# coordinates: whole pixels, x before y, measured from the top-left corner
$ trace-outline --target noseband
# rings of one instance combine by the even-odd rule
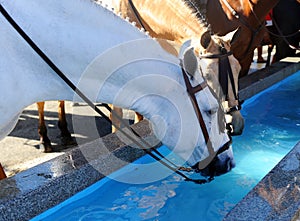
[[[227,52],[225,48],[221,47],[221,54],[216,54],[204,56],[200,56],[200,58],[213,59],[218,59],[219,61],[219,82],[222,89],[219,94],[219,98],[223,97],[222,96],[222,92],[225,96],[225,100],[227,101],[229,100],[228,81],[229,78],[230,82],[233,92],[235,99],[235,100],[239,101],[238,94],[238,93],[235,86],[234,79],[232,71],[228,57],[233,54],[231,51]],[[234,111],[242,109],[241,108],[240,101],[239,104],[235,106],[229,108],[229,110],[226,110],[226,113],[229,114]]]
[[[203,169],[211,162],[215,159],[217,155],[229,149],[230,145],[231,142],[229,142],[222,147],[216,152],[214,150],[211,141],[209,137],[209,134],[207,129],[197,101],[195,94],[201,91],[206,87],[208,87],[208,85],[206,81],[204,81],[196,86],[194,88],[191,84],[188,75],[186,71],[183,67],[182,62],[181,63],[181,67],[183,76],[187,90],[187,92],[190,98],[192,103],[201,129],[206,143],[209,155],[207,158],[196,164],[193,168],[197,170],[199,170]]]

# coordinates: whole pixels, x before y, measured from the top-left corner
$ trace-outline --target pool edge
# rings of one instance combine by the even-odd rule
[[[271,220],[293,220],[295,221],[300,219],[300,193],[299,189],[300,183],[299,177],[300,173],[300,142],[298,142],[294,148],[258,183],[224,218],[223,221],[228,221]]]
[[[300,183],[299,179],[300,169],[300,142],[298,142],[286,156],[242,199],[225,217],[223,221],[276,220],[291,220],[293,221],[300,220],[300,193],[299,189]],[[300,70],[300,58],[287,58],[271,67],[263,69],[245,77],[240,82],[240,88],[239,95],[241,100],[245,100],[251,97],[295,73]],[[294,168],[286,171],[289,165],[294,165]]]
[[[0,181],[0,221],[17,220],[28,220],[36,216],[54,206],[60,203],[113,172],[143,156],[146,153],[133,145],[127,145],[121,141],[125,138],[118,132],[111,134],[75,148],[60,156],[15,175],[11,177]],[[160,146],[161,144],[153,135],[149,126],[148,122],[144,120],[132,126],[145,140],[153,146]],[[116,157],[119,159],[117,162]]]
[[[249,98],[270,87],[276,83],[282,80],[300,70],[300,57],[298,58],[288,58],[284,59],[280,62],[278,62],[266,68],[261,69],[246,76],[239,80],[239,100],[245,100]]]

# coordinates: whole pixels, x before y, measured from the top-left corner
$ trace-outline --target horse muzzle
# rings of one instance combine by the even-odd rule
[[[210,177],[219,176],[231,171],[231,169],[235,167],[235,164],[232,152],[231,146],[231,140],[222,146],[213,159],[208,165],[208,166],[203,169],[200,170],[198,166],[199,163],[198,163],[192,167],[195,171],[199,173],[203,176],[206,177]]]

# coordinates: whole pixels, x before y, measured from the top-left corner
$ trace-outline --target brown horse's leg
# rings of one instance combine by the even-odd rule
[[[44,119],[44,106],[45,102],[38,102],[37,104],[39,117],[38,132],[38,133],[40,137],[40,144],[41,148],[43,148],[45,153],[49,152],[52,152],[52,148],[50,140],[47,135],[47,130]]]
[[[110,114],[110,119],[112,123],[112,133],[116,132],[117,130],[117,128],[113,125],[115,125],[120,128],[121,126],[121,121],[115,116],[117,115],[121,118],[123,118],[123,113],[122,108],[117,107],[113,105],[109,105],[112,110],[112,112]],[[143,116],[140,114],[136,112],[135,115],[135,117],[134,122],[136,123],[142,120],[143,120]],[[114,114],[112,113],[113,111],[114,113]]]
[[[7,178],[7,177],[3,168],[0,162],[0,180]]]
[[[63,145],[66,146],[71,145],[75,145],[76,143],[75,139],[71,136],[71,134],[68,129],[67,124],[66,118],[65,109],[64,101],[59,101],[58,110],[58,118],[59,118],[58,122],[58,126],[61,132],[61,140]]]
[[[121,126],[121,121],[115,116],[117,115],[121,118],[123,118],[123,112],[121,108],[111,105],[109,105],[113,111],[114,113],[114,115],[111,111],[110,115],[110,119],[112,123],[112,133],[116,132],[117,130],[117,128],[113,125],[115,125],[120,128]]]

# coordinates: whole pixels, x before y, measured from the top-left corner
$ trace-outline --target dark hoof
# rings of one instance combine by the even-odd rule
[[[263,59],[261,60],[262,59],[258,60],[257,59],[257,63],[266,63],[267,61]]]
[[[51,143],[40,143],[39,147],[40,145],[40,150],[43,150],[44,153],[48,153],[53,152],[52,146]]]
[[[67,137],[61,137],[61,144],[64,146],[72,146],[77,145],[76,139],[73,137],[69,137],[69,136]]]

